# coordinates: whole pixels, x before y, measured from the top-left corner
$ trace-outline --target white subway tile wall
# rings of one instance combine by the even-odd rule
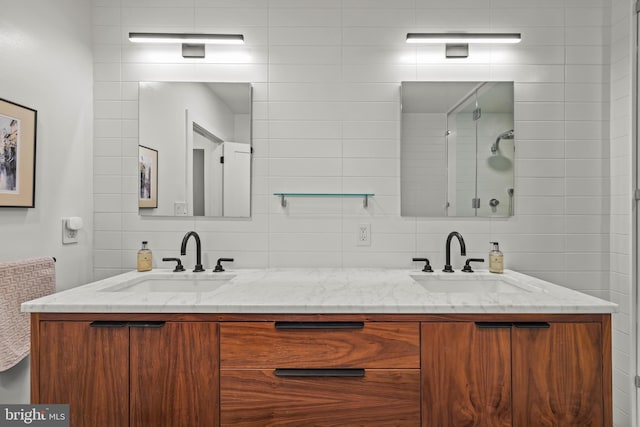
[[[631,415],[635,413],[636,395],[632,379],[636,372],[636,355],[635,340],[636,328],[633,317],[636,294],[634,290],[632,271],[633,213],[631,196],[634,185],[632,175],[632,154],[633,134],[632,125],[633,97],[631,91],[633,79],[632,65],[634,44],[633,40],[635,16],[632,12],[634,2],[620,1],[613,1],[610,12],[611,22],[610,47],[610,90],[600,92],[604,99],[608,98],[610,105],[610,157],[609,170],[601,172],[609,175],[609,205],[610,216],[609,265],[610,299],[619,305],[619,313],[613,316],[613,358],[614,362],[613,387],[615,423],[619,426],[632,426],[637,422]]]
[[[134,268],[140,240],[149,240],[156,267],[164,266],[160,258],[177,255],[183,233],[196,229],[203,239],[204,263],[211,267],[219,256],[235,257],[234,267],[417,267],[410,258],[426,255],[437,268],[444,263],[445,236],[454,229],[465,236],[469,256],[486,257],[490,241],[498,240],[505,255],[505,266],[620,303],[622,313],[614,316],[615,424],[630,425],[632,356],[631,228],[631,0],[542,0],[532,7],[530,0],[240,0],[123,0],[116,2],[93,0],[93,37],[95,59],[94,202],[96,280]],[[137,133],[137,82],[141,80],[250,81],[254,88],[252,215],[251,219],[153,218],[137,216],[136,183]],[[515,82],[516,185],[514,218],[502,219],[400,218],[400,82],[404,80],[503,80]],[[445,59],[443,46],[407,46],[404,40],[407,32],[454,30],[522,32],[523,42],[514,46],[470,46],[469,59]],[[239,47],[207,47],[206,59],[182,59],[179,45],[131,45],[126,38],[129,31],[218,32],[244,33],[246,45]],[[272,192],[375,192],[366,210],[361,199],[291,199],[284,210]],[[371,224],[371,246],[357,246],[357,226],[362,223]],[[193,248],[189,248],[185,265],[194,264]],[[454,263],[458,268],[464,259],[455,255]]]

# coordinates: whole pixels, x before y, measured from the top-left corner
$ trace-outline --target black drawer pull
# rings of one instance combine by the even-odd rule
[[[478,328],[483,329],[495,329],[499,328],[504,329],[513,327],[511,322],[475,322],[475,324]]]
[[[513,325],[517,328],[538,329],[545,329],[550,328],[550,324],[546,322],[517,322]]]
[[[278,377],[365,377],[365,369],[275,369],[274,374]]]
[[[165,321],[137,321],[135,322],[130,322],[129,321],[128,326],[134,328],[160,328],[164,326],[165,325]]]
[[[127,326],[127,322],[121,321],[94,321],[90,323],[90,327],[97,328],[122,328]]]
[[[304,329],[306,330],[311,329],[364,329],[364,322],[275,322],[275,329]]]

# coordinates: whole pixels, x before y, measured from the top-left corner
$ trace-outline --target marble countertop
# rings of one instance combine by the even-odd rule
[[[132,271],[21,304],[23,312],[96,313],[294,313],[298,314],[315,313],[327,314],[360,313],[424,314],[437,313],[553,313],[562,314],[585,313],[611,313],[617,311],[616,304],[516,272],[507,270],[504,274],[494,274],[482,270],[472,273],[424,273],[419,270],[377,269],[277,269],[229,270],[223,273],[204,272],[200,273],[173,273],[169,270],[155,270],[143,273]],[[422,278],[439,281],[435,289],[421,283]],[[163,288],[151,288],[157,283],[168,285]],[[470,287],[461,280],[474,282]],[[484,289],[476,291],[475,284]],[[463,288],[455,290],[461,283]]]

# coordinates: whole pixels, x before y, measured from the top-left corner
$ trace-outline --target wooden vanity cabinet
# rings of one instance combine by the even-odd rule
[[[610,326],[608,317],[602,316],[602,321],[570,322],[519,321],[422,323],[422,381],[423,393],[422,426],[454,426],[561,426],[566,427],[611,426],[611,383]]]
[[[70,407],[70,425],[80,427],[100,427],[199,426],[218,426],[218,357],[217,324],[213,322],[116,321],[42,321],[31,327],[38,338],[33,354],[32,367],[32,395],[32,403],[68,403]]]
[[[416,426],[420,424],[420,338],[418,322],[277,322],[236,322],[222,323],[220,329],[220,379],[221,425],[226,426],[373,426]]]
[[[611,319],[609,314],[585,314],[477,315],[473,314],[371,315],[129,314],[75,314],[33,313],[32,318],[32,403],[70,403],[71,427],[176,426],[226,426],[243,427],[286,426],[419,426],[612,427]]]

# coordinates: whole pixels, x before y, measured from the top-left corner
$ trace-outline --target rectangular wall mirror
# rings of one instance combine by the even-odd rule
[[[401,82],[401,215],[420,217],[508,217],[514,214],[514,162],[515,138],[513,113],[514,107],[513,82]]]
[[[164,216],[250,217],[251,213],[252,89],[250,83],[172,82],[139,82],[139,89],[139,211],[141,215]],[[151,159],[148,153],[153,153],[155,160]]]

